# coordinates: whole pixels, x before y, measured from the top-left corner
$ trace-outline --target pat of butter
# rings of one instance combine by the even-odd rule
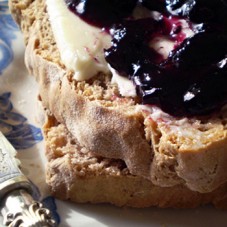
[[[125,97],[136,97],[136,89],[134,84],[133,81],[132,81],[125,77],[121,76],[109,65],[109,68],[112,74],[112,83],[116,83],[117,84],[121,95]]]
[[[46,0],[47,8],[52,29],[62,61],[68,69],[74,71],[74,79],[78,81],[88,80],[100,72],[107,73],[112,72],[112,82],[117,84],[121,95],[127,97],[136,97],[136,92],[135,85],[128,79],[119,75],[116,71],[109,66],[105,59],[104,53],[104,49],[108,49],[111,45],[111,36],[99,28],[90,25],[79,18],[79,17],[69,10],[64,0]],[[152,48],[165,58],[167,58],[169,54],[174,48],[175,43],[171,39],[161,36],[152,40],[151,39],[150,47]],[[180,21],[183,31],[187,37],[193,36],[194,34],[186,21],[182,20]],[[136,18],[142,18],[152,14],[145,9],[141,8],[134,12]]]
[[[49,16],[50,21],[56,42],[59,50],[62,61],[68,69],[75,71],[74,79],[80,81],[89,79],[95,75],[99,72],[109,73],[109,71],[106,60],[105,61],[103,49],[111,47],[111,36],[100,29],[92,26],[88,24],[82,20],[68,9],[66,3],[62,0],[46,0],[47,8]]]

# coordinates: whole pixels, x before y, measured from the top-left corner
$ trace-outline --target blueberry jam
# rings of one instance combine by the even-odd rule
[[[133,81],[136,87],[137,93],[141,98],[141,103],[149,105],[157,105],[164,111],[175,116],[191,116],[208,114],[219,109],[227,103],[227,0],[120,0],[65,0],[69,8],[84,20],[93,25],[103,28],[107,31],[111,31],[112,41],[112,46],[108,49],[104,51],[106,60],[112,68],[116,70],[120,75],[128,78]],[[174,45],[167,57],[156,50],[151,44],[154,39],[158,39],[160,37],[164,37],[171,41]],[[159,18],[152,16],[144,18],[135,19],[133,12],[136,7],[144,8],[151,11],[150,16],[154,10],[160,13]],[[185,21],[192,34],[188,36],[184,32],[182,19]]]
[[[84,20],[89,23],[100,27],[106,27],[110,26],[114,23],[122,22],[121,21],[122,19],[130,16],[137,3],[137,0],[122,0],[124,1],[116,0],[66,0],[66,2],[70,10],[74,12]]]
[[[140,1],[143,6],[153,11],[164,12],[166,9],[166,5],[165,0],[142,0]]]

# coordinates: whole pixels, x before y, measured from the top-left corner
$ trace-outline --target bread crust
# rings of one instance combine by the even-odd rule
[[[202,198],[206,198],[207,192],[210,196],[215,190],[214,197],[218,196],[219,188],[223,188],[227,179],[225,168],[227,164],[227,134],[226,125],[227,113],[226,108],[211,116],[188,119],[184,118],[180,119],[165,115],[157,116],[156,112],[151,113],[141,108],[136,99],[121,97],[116,87],[110,83],[109,75],[98,75],[92,81],[80,82],[73,80],[73,72],[66,69],[61,60],[49,23],[44,0],[22,1],[10,0],[10,6],[13,13],[24,34],[26,46],[25,59],[26,65],[30,73],[34,75],[40,87],[40,94],[44,108],[48,109],[53,114],[57,121],[65,126],[80,145],[90,152],[93,157],[103,157],[109,159],[124,160],[131,177],[123,176],[120,182],[122,187],[124,178],[128,180],[129,187],[135,187],[135,191],[138,191],[138,187],[129,185],[135,183],[145,184],[151,191],[143,198],[137,199],[137,204],[141,200],[145,201],[150,195],[151,199],[147,203],[151,205],[168,206],[179,206],[171,202],[162,202],[169,205],[161,205],[163,193],[175,192],[183,188],[187,201],[190,205],[190,196],[198,195],[198,202],[193,204],[207,203]],[[58,174],[69,174],[73,178],[68,182],[64,182],[68,195],[66,199],[75,197],[73,187],[78,194],[78,184],[73,184],[79,180],[74,174],[72,166],[68,166],[64,159],[62,164],[64,171],[58,172],[60,167],[55,160],[50,159],[48,171],[48,181],[54,193],[58,195],[61,186],[56,186],[59,179]],[[159,202],[152,202],[153,189],[157,194],[157,190],[161,190]],[[87,177],[85,181],[80,179],[81,187],[88,182],[99,181],[97,175],[94,179]],[[115,202],[113,204],[137,206],[136,203],[126,202]],[[107,176],[99,178],[105,182]],[[111,198],[106,198],[105,202],[111,202]],[[211,199],[207,199],[211,202],[216,203]],[[116,178],[111,178],[114,183]],[[199,194],[204,192],[204,197]],[[86,200],[92,202],[91,198]],[[142,207],[148,205],[137,205]]]
[[[121,160],[116,160],[105,158],[95,157],[75,140],[67,130],[63,124],[58,124],[53,117],[48,116],[44,129],[44,133],[46,141],[46,150],[48,159],[47,172],[47,182],[50,186],[53,195],[62,200],[70,200],[79,203],[111,203],[117,206],[127,206],[141,208],[145,207],[156,206],[164,208],[168,207],[183,208],[191,208],[206,204],[212,204],[217,208],[227,208],[227,183],[223,184],[217,189],[209,193],[200,193],[188,189],[185,185],[181,184],[170,187],[162,187],[152,184],[152,182],[144,178],[130,174],[128,168],[123,164]]]

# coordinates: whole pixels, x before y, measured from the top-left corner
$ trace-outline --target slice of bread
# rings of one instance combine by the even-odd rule
[[[40,87],[40,96],[44,107],[53,116],[49,118],[44,128],[48,159],[47,180],[53,194],[57,197],[78,202],[109,202],[120,206],[125,205],[139,207],[151,206],[192,207],[202,204],[209,203],[222,207],[227,206],[227,189],[226,185],[227,175],[225,169],[227,165],[227,111],[225,107],[219,112],[206,117],[190,118],[175,118],[155,108],[151,112],[140,106],[138,98],[122,97],[116,84],[111,83],[111,75],[100,74],[87,81],[80,82],[73,79],[74,72],[67,69],[61,60],[48,17],[45,0],[10,0],[10,8],[24,35],[26,47],[25,58],[26,65],[30,73],[34,75]]]
[[[105,158],[98,156],[94,157],[93,154],[79,144],[77,140],[71,135],[63,124],[58,123],[54,117],[49,115],[44,128],[44,132],[46,143],[46,153],[48,161],[47,170],[47,183],[50,185],[53,195],[64,200],[71,200],[80,203],[90,202],[93,203],[111,203],[118,206],[145,207],[153,206],[183,208],[192,208],[204,204],[211,203],[220,208],[225,208],[227,204],[227,182],[212,192],[208,193],[201,193],[190,190],[183,184],[170,187],[162,187],[152,184],[152,182],[142,177],[132,175],[123,161],[121,160]]]

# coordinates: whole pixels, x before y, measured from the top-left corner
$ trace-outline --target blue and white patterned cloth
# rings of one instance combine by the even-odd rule
[[[43,139],[42,134],[40,129],[34,126],[27,123],[27,119],[21,114],[14,111],[13,107],[13,103],[10,101],[11,91],[1,93],[0,89],[0,129],[16,149],[23,149],[28,148],[32,146]],[[0,4],[0,76],[4,76],[4,70],[13,62],[14,54],[12,47],[12,41],[17,37],[15,33],[19,30],[8,11],[8,1],[2,1]]]
[[[10,100],[11,92],[8,92],[0,94],[0,129],[5,135],[8,139],[13,145],[16,149],[24,149],[28,148],[32,146],[43,139],[42,134],[40,128],[38,128],[32,125],[27,123],[27,119],[21,114],[14,111],[12,102]]]
[[[7,81],[7,77],[9,76],[6,72],[9,67],[14,64],[14,57],[13,43],[17,38],[17,34],[19,33],[19,29],[13,20],[9,12],[8,5],[8,1],[5,0],[3,1],[0,0],[0,80],[0,129],[7,138],[15,148],[21,152],[26,149],[31,148],[36,144],[43,140],[41,129],[29,123],[28,119],[20,112],[14,108],[14,104],[11,99],[12,95],[16,96],[16,90],[13,83],[12,89],[5,91],[3,81]],[[49,196],[43,199],[44,205],[51,210],[52,214],[55,219],[57,223],[60,223],[60,218],[57,212],[57,209],[54,197]],[[38,187],[34,185],[37,189],[38,191]],[[41,193],[38,192],[37,196]]]
[[[1,2],[0,3],[0,16],[1,14],[0,21],[0,75],[2,75],[5,68],[11,63],[13,59],[12,40],[16,38],[15,32],[18,29],[11,16],[8,11],[8,1],[3,1]]]

